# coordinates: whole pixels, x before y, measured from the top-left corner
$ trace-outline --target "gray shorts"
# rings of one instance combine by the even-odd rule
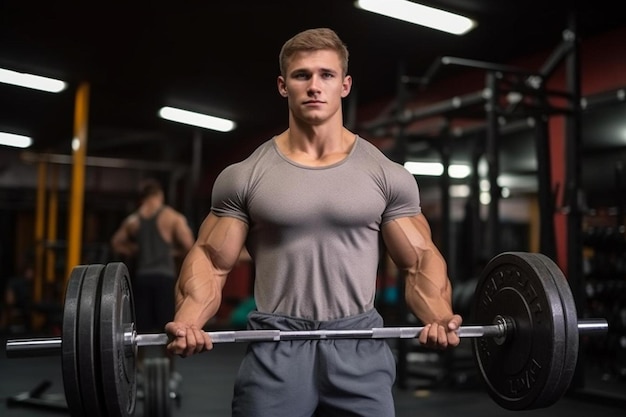
[[[396,363],[388,343],[383,339],[333,339],[329,340],[305,340],[251,343],[240,366],[234,388],[232,407],[232,417],[268,417],[285,416],[294,417],[331,416],[394,417],[395,411],[392,388],[396,375]],[[249,314],[248,329],[306,330],[322,329],[343,330],[366,329],[383,326],[383,319],[376,310],[359,315],[332,321],[315,321],[255,312]]]

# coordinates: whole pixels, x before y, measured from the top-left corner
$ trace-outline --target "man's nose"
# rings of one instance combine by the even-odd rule
[[[309,94],[316,94],[320,92],[319,84],[320,80],[318,76],[314,75],[315,76],[312,76],[309,82],[308,88],[307,90]]]

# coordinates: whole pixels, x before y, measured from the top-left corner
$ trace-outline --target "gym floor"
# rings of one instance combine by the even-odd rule
[[[525,411],[505,410],[494,402],[484,390],[474,384],[463,387],[433,389],[395,388],[397,417],[419,416],[423,417],[461,415],[468,417],[502,416],[509,415],[541,417],[546,416],[588,417],[594,414],[606,417],[624,417],[626,410],[624,403],[603,402],[568,393],[551,407]],[[2,354],[0,358],[0,376],[0,416],[11,417],[70,415],[62,406],[64,399],[60,356],[25,358],[7,358],[4,352],[6,337],[2,337]],[[173,407],[173,417],[230,417],[230,406],[231,392],[237,368],[245,349],[245,343],[216,344],[213,351],[185,359],[177,359],[176,365],[183,378],[180,388],[180,404]],[[23,393],[27,393],[47,381],[51,383],[41,397],[45,400],[43,406],[11,401]],[[143,416],[142,404],[138,399],[135,416]]]

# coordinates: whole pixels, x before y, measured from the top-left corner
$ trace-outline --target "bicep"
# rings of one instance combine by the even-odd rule
[[[224,271],[230,271],[237,261],[244,246],[248,231],[248,225],[244,222],[236,218],[223,216],[223,217],[210,213],[203,222],[198,233],[198,237],[194,246],[200,248],[204,254],[208,257],[215,268]]]
[[[394,262],[399,268],[404,269],[417,266],[422,256],[425,252],[433,249],[433,245],[431,235],[430,228],[423,214],[417,214],[419,215],[395,219],[383,225],[382,232],[383,239],[390,256]]]

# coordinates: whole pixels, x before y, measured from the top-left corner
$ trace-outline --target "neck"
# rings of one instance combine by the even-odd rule
[[[159,208],[163,206],[163,200],[155,195],[154,197],[150,197],[144,200],[141,205],[139,211],[144,215],[149,216],[155,213]]]
[[[325,126],[309,126],[305,129],[295,129],[291,127],[275,139],[280,150],[287,158],[304,165],[315,166],[322,166],[334,164],[347,157],[355,143],[356,135],[343,127],[336,128]]]

